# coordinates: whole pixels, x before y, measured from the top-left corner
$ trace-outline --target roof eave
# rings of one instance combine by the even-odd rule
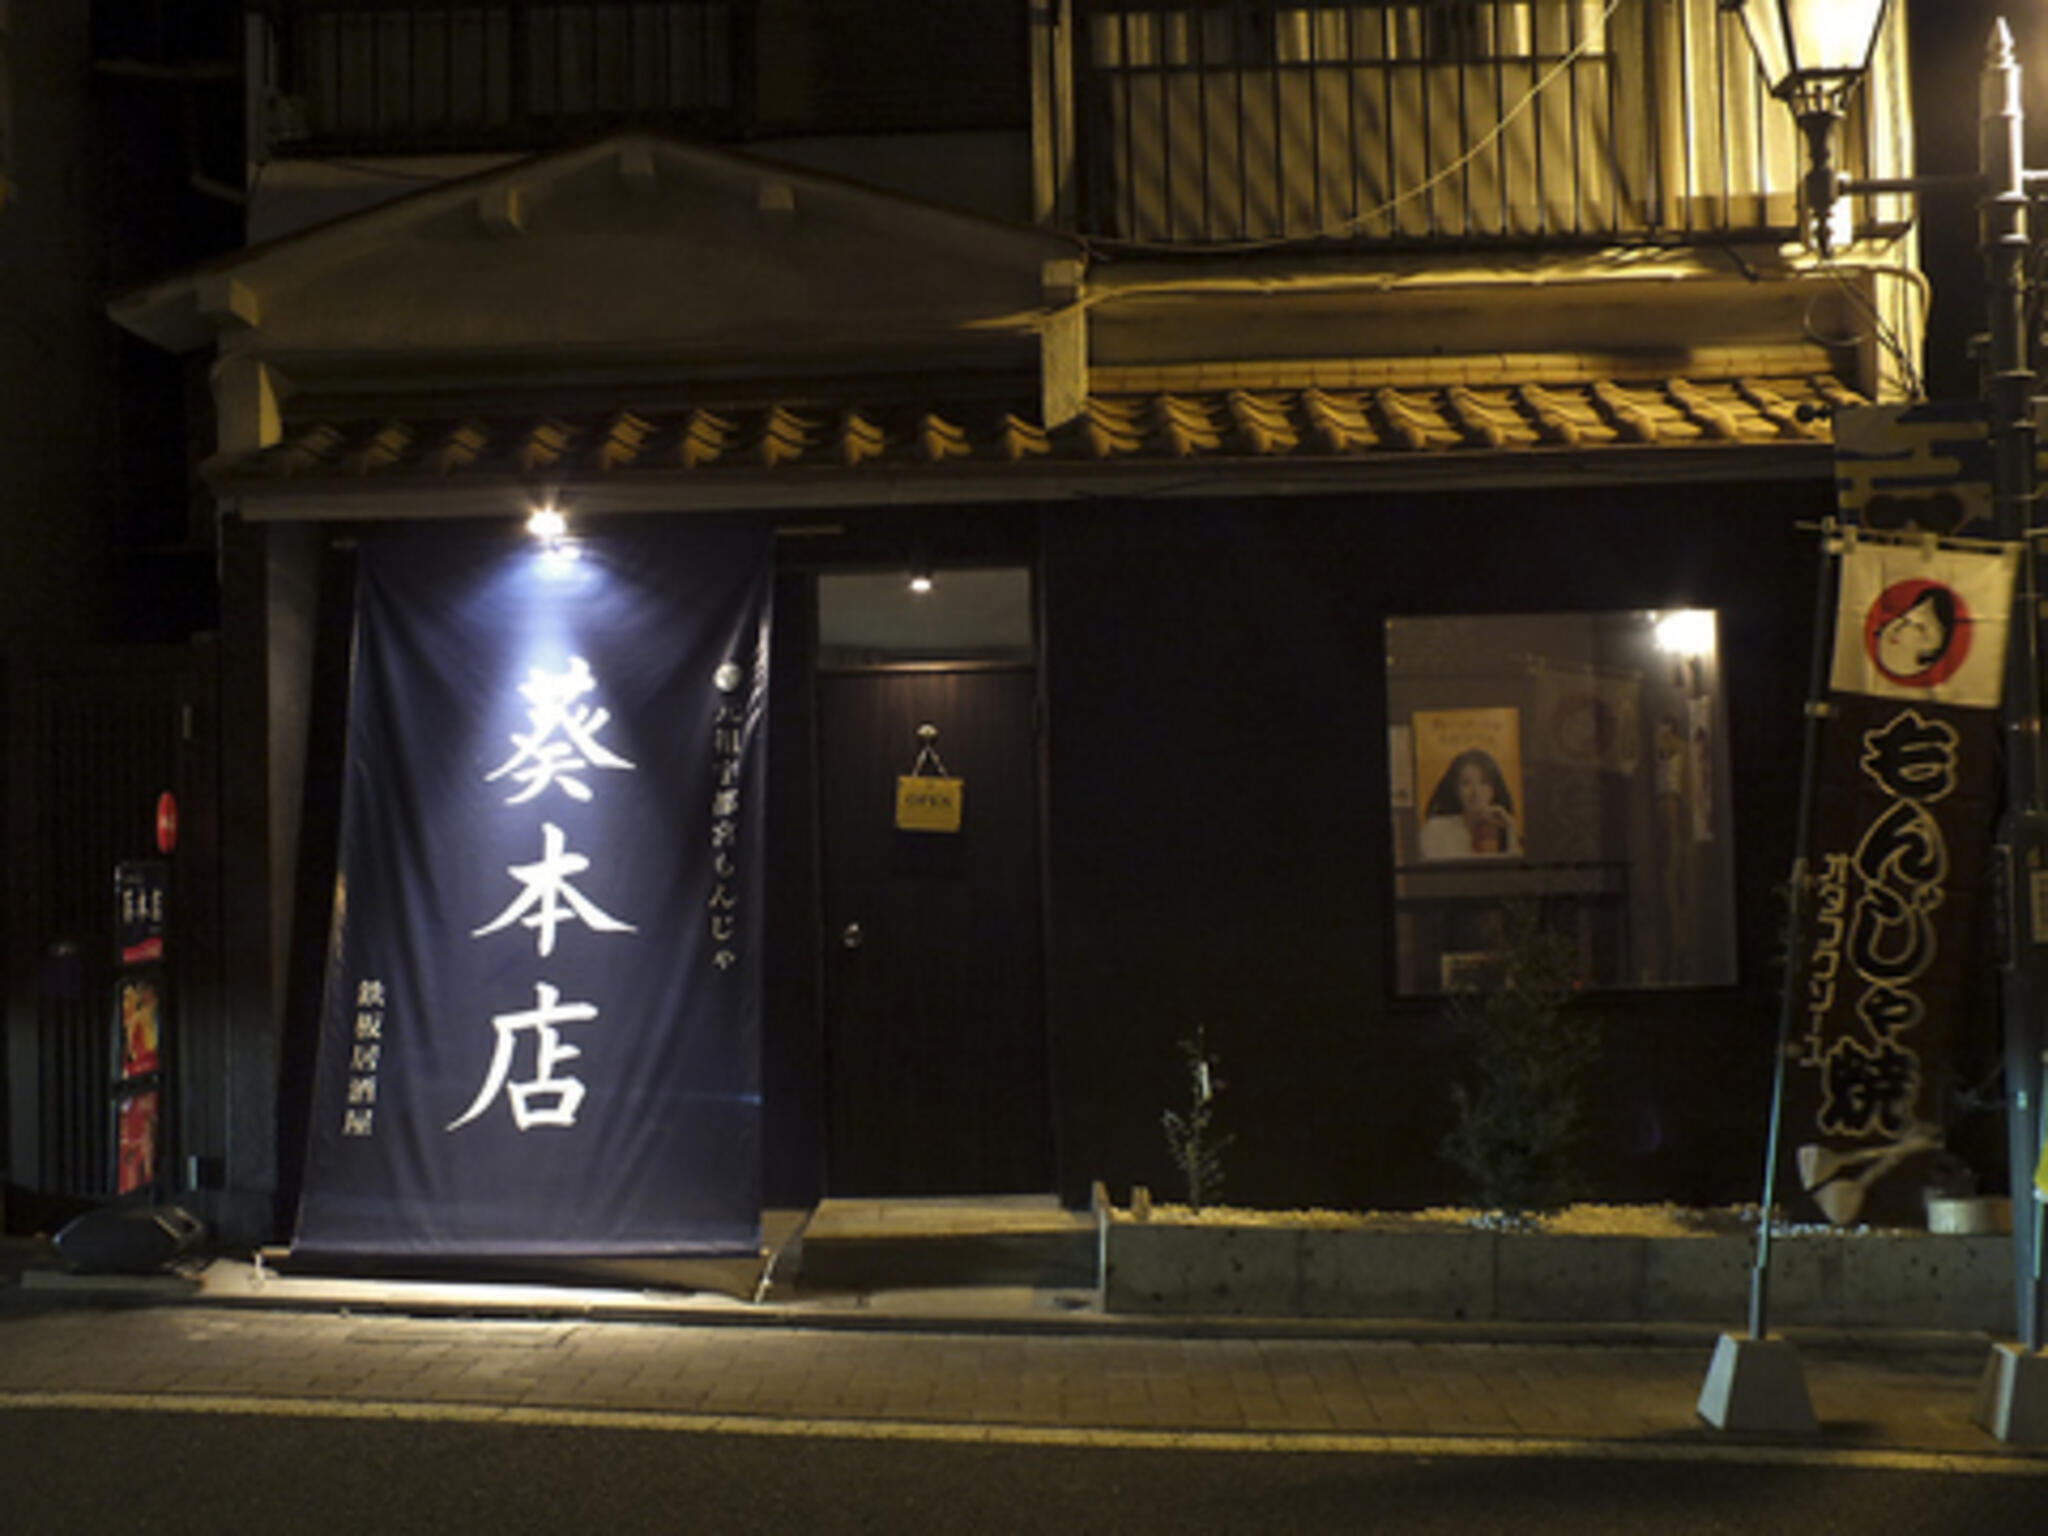
[[[1824,439],[1778,443],[1724,443],[1693,446],[1632,445],[1582,449],[1459,450],[1322,459],[1206,458],[1199,465],[1170,462],[975,464],[906,468],[636,471],[629,478],[595,475],[469,476],[454,482],[435,476],[389,476],[370,484],[344,484],[330,478],[284,481],[229,474],[211,480],[227,510],[260,522],[452,520],[523,517],[541,498],[555,497],[589,516],[826,510],[921,504],[962,506],[1092,499],[1194,499],[1617,485],[1833,480],[1833,446]]]

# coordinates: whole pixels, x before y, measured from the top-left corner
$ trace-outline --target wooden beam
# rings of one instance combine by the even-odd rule
[[[1080,301],[1085,263],[1077,259],[1063,258],[1044,262],[1040,275],[1048,313],[1040,331],[1041,423],[1048,431],[1069,422],[1082,412],[1089,394],[1087,315]]]

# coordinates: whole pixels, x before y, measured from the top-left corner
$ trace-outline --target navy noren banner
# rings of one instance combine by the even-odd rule
[[[294,1246],[310,1253],[413,1255],[698,1254],[755,1250],[758,1243],[763,796],[772,543],[766,529],[701,525],[605,536],[555,550],[474,539],[377,541],[361,551],[335,918],[330,942],[307,1164]]]

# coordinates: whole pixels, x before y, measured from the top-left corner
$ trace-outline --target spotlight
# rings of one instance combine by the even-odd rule
[[[557,508],[551,504],[536,508],[531,514],[527,524],[528,533],[551,547],[560,543],[567,533],[567,517]]]
[[[1716,651],[1716,625],[1714,613],[1707,610],[1677,610],[1661,613],[1653,618],[1653,630],[1656,644],[1661,651],[1683,658],[1711,657]]]

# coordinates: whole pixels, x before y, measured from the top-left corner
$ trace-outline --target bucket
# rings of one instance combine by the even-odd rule
[[[1952,1198],[1930,1196],[1927,1200],[1927,1229],[1932,1234],[1955,1235],[1991,1235],[2011,1232],[2011,1207],[2009,1198],[1982,1196]]]

